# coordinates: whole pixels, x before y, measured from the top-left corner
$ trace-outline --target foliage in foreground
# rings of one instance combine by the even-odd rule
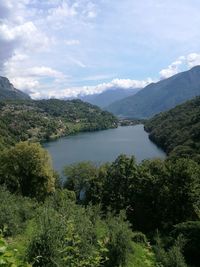
[[[128,157],[121,155],[110,165],[105,165],[97,167],[91,163],[83,163],[66,167],[65,172],[67,179],[65,183],[65,187],[76,192],[77,200],[80,201],[81,192],[85,192],[81,203],[87,204],[91,202],[94,204],[100,203],[104,212],[106,212],[110,209],[117,214],[123,209],[126,210],[127,217],[136,229],[146,232],[155,231],[157,228],[165,230],[169,229],[175,224],[189,220],[198,220],[198,214],[197,212],[200,201],[200,166],[192,160],[180,159],[173,161],[166,160],[166,161],[159,160],[145,161],[140,164],[136,164],[134,157]]]
[[[8,149],[3,150],[0,154],[0,184],[5,186],[10,192],[20,194],[24,196],[33,197],[37,198],[39,200],[44,200],[47,195],[51,193],[55,190],[55,179],[54,172],[52,168],[50,157],[47,151],[43,149],[40,145],[35,143],[22,142],[17,144],[13,147]]]
[[[136,165],[135,158],[121,155],[111,164],[102,165],[98,167],[91,163],[87,162],[66,167],[64,172],[67,179],[65,183],[65,187],[75,191],[78,203],[86,204],[91,203],[94,205],[100,204],[104,215],[111,210],[118,215],[122,209],[126,211],[127,218],[132,224],[134,230],[139,230],[144,232],[152,239],[157,229],[162,231],[164,247],[157,245],[155,250],[157,257],[157,261],[165,267],[172,266],[186,266],[185,260],[197,267],[200,260],[196,247],[198,248],[199,227],[200,191],[200,168],[199,164],[192,160],[185,159],[167,160],[148,160]],[[184,235],[185,243],[178,242],[179,234]],[[145,240],[141,233],[132,239]],[[173,242],[165,242],[169,237]],[[82,194],[82,199],[79,198]]]
[[[0,266],[5,267],[28,267],[32,266],[20,260],[19,259],[17,253],[18,255],[18,251],[15,249],[11,249],[6,241],[3,237],[4,236],[0,235]]]
[[[66,167],[63,173],[68,177],[64,185],[65,189],[56,187],[55,176],[50,163],[48,155],[38,144],[21,143],[10,149],[3,151],[0,155],[1,160],[0,167],[1,178],[0,195],[0,227],[4,232],[5,237],[12,246],[11,250],[17,245],[19,252],[14,256],[18,262],[28,262],[36,267],[50,266],[93,267],[129,267],[134,262],[139,264],[144,257],[146,266],[160,266],[164,267],[175,266],[184,267],[190,264],[196,267],[199,261],[198,245],[199,235],[200,195],[200,166],[195,161],[183,159],[169,160],[148,160],[137,164],[134,158],[123,155],[119,156],[113,163],[96,166],[88,161]],[[161,238],[154,243],[156,228],[161,232]],[[154,246],[155,258],[150,244],[145,235],[139,231],[144,232]]]
[[[36,217],[36,221],[37,229],[31,241],[28,246],[27,253],[27,259],[34,266],[67,266],[80,267],[117,266],[125,266],[130,253],[132,253],[131,231],[129,225],[124,220],[123,216],[116,217],[110,216],[106,219],[102,220],[99,215],[99,210],[91,207],[85,208],[78,206],[74,202],[69,200],[67,191],[62,197],[61,201],[55,206],[55,197],[57,200],[57,195],[53,196],[45,202],[44,206],[40,208]],[[55,193],[60,195],[60,192]]]

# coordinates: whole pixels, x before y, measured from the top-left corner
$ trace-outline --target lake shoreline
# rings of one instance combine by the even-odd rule
[[[43,147],[48,150],[51,155],[53,160],[54,168],[61,173],[64,166],[83,161],[92,161],[98,164],[101,164],[107,162],[111,162],[116,159],[118,155],[122,154],[126,154],[130,156],[134,155],[138,163],[145,159],[158,158],[165,158],[166,156],[165,152],[159,148],[154,143],[149,140],[148,133],[144,129],[144,125],[139,124],[134,126],[120,126],[116,128],[99,131],[91,132],[82,132],[74,135],[70,135],[60,138],[56,140],[50,141],[43,143]]]

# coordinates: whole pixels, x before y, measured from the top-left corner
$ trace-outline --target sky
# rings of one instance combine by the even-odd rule
[[[113,88],[121,88],[128,89],[141,88],[149,84],[169,77],[175,74],[189,69],[200,64],[200,0],[145,0],[141,1],[135,0],[30,0],[0,0],[0,75],[9,78],[16,88],[28,93],[35,99],[44,98],[53,98],[73,97],[101,92]]]

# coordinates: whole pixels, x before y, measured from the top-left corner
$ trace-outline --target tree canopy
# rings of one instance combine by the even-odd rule
[[[39,144],[35,143],[24,142],[20,142],[13,147],[3,150],[0,154],[0,184],[5,186],[11,192],[21,194],[24,196],[34,197],[39,200],[45,199],[43,198],[50,193],[54,192],[55,188],[55,179],[54,172],[52,168],[51,161],[50,157],[47,151],[42,148]]]

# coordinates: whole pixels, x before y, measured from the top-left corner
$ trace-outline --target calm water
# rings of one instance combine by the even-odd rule
[[[94,132],[81,133],[73,136],[64,137],[54,141],[49,142],[44,144],[44,146],[50,153],[52,157],[53,161],[54,167],[57,171],[61,172],[64,166],[73,163],[83,161],[92,161],[97,163],[101,163],[115,160],[119,154],[135,155],[137,162],[139,162],[145,159],[156,158],[165,158],[165,153],[149,140],[148,135],[144,130],[143,125],[137,125],[135,126],[119,127],[115,129],[111,129],[102,131]]]

